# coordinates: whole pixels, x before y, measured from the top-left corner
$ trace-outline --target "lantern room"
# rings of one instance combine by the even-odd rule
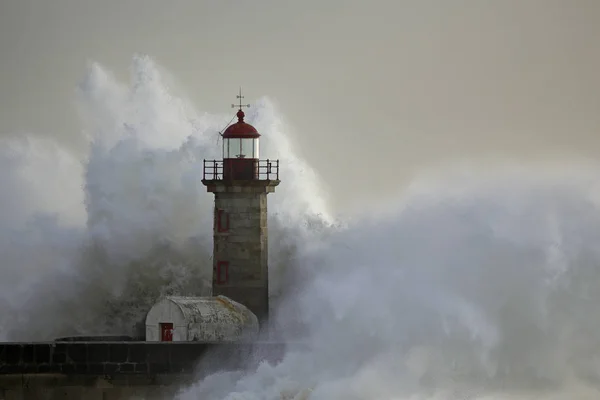
[[[254,127],[244,121],[245,113],[240,109],[237,113],[238,121],[227,128],[222,135],[223,141],[223,172],[225,180],[249,180],[258,179],[259,139],[260,135]]]

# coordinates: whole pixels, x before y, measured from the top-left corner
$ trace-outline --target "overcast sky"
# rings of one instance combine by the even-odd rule
[[[600,149],[600,0],[301,0],[184,0],[0,0],[0,133],[9,134],[28,132],[54,136],[71,143],[79,128],[74,102],[74,89],[91,59],[126,77],[133,53],[147,53],[175,76],[199,111],[226,113],[239,85],[244,86],[248,101],[266,94],[277,102],[304,154],[323,177],[339,204],[348,205],[359,200],[346,200],[359,189],[369,196],[396,187],[427,166],[468,158],[508,157],[519,160],[543,159],[564,162],[577,157],[596,156]],[[352,159],[351,164],[330,159],[331,154]]]

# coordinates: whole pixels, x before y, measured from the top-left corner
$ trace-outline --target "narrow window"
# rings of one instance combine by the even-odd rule
[[[223,210],[219,209],[217,211],[217,231],[220,232],[228,232],[229,230],[229,214]]]
[[[228,272],[229,266],[229,262],[227,261],[218,261],[215,273],[216,273],[216,283],[219,284],[224,284],[228,283],[229,275],[229,270]]]

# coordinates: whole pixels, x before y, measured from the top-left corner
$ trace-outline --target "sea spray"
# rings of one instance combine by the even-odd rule
[[[287,335],[295,340],[296,325],[304,325],[304,341],[310,349],[302,352],[290,351],[280,364],[263,365],[256,370],[236,372],[206,378],[180,394],[179,399],[280,399],[281,392],[291,398],[310,388],[310,399],[512,399],[547,398],[562,399],[598,397],[600,378],[600,317],[593,311],[600,300],[600,253],[596,244],[600,238],[600,212],[597,199],[599,165],[566,165],[559,174],[553,174],[553,166],[508,168],[476,173],[461,170],[442,173],[435,179],[413,186],[399,202],[398,211],[374,216],[367,212],[345,227],[331,232],[324,242],[294,259],[294,268],[306,277],[300,289],[290,293],[280,307],[278,326],[291,328]]]
[[[144,56],[135,56],[132,64],[130,85],[123,84],[98,64],[92,63],[78,88],[78,106],[83,125],[82,134],[89,142],[89,150],[84,155],[73,155],[51,140],[32,135],[17,139],[5,138],[0,160],[7,167],[0,174],[5,185],[0,236],[3,260],[2,292],[0,296],[0,337],[5,340],[51,340],[58,336],[81,334],[134,333],[133,326],[143,321],[144,315],[159,296],[167,294],[209,295],[212,266],[212,197],[201,183],[203,160],[220,157],[219,130],[230,119],[229,115],[198,115],[185,101],[170,92],[152,60]],[[329,213],[318,200],[316,176],[303,161],[294,156],[283,129],[283,123],[268,98],[257,101],[248,117],[261,130],[263,154],[283,159],[281,172],[291,184],[279,187],[280,199],[273,202],[270,225],[274,232],[271,248],[271,262],[274,281],[283,279],[277,272],[294,252],[309,229],[307,221],[320,220]],[[277,207],[285,201],[286,207]]]
[[[415,179],[400,199],[374,199],[365,213],[335,225],[315,172],[294,154],[283,120],[269,100],[261,99],[247,116],[263,135],[262,154],[282,160],[281,185],[269,200],[270,265],[276,293],[282,296],[273,315],[284,341],[303,340],[307,351],[290,350],[279,364],[262,363],[256,370],[226,371],[204,377],[180,393],[179,399],[223,400],[300,398],[381,400],[412,399],[596,399],[599,379],[600,283],[599,265],[600,215],[598,211],[598,166],[592,163],[577,165],[567,162],[541,167],[505,165],[482,172],[476,167]],[[131,85],[125,85],[94,63],[79,88],[79,105],[90,152],[74,156],[50,140],[32,136],[4,139],[0,154],[3,204],[0,237],[3,260],[0,301],[0,335],[5,340],[46,340],[66,334],[128,333],[160,294],[205,294],[211,266],[212,199],[200,183],[203,159],[219,157],[218,131],[230,116],[200,115],[168,89],[150,58],[134,57]]]

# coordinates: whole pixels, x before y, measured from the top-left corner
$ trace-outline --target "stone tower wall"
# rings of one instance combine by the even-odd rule
[[[236,186],[224,183],[215,188],[213,274],[213,296],[223,295],[245,305],[262,321],[268,317],[269,305],[268,255],[267,208],[267,194],[275,188],[262,181],[256,181],[251,185]]]

